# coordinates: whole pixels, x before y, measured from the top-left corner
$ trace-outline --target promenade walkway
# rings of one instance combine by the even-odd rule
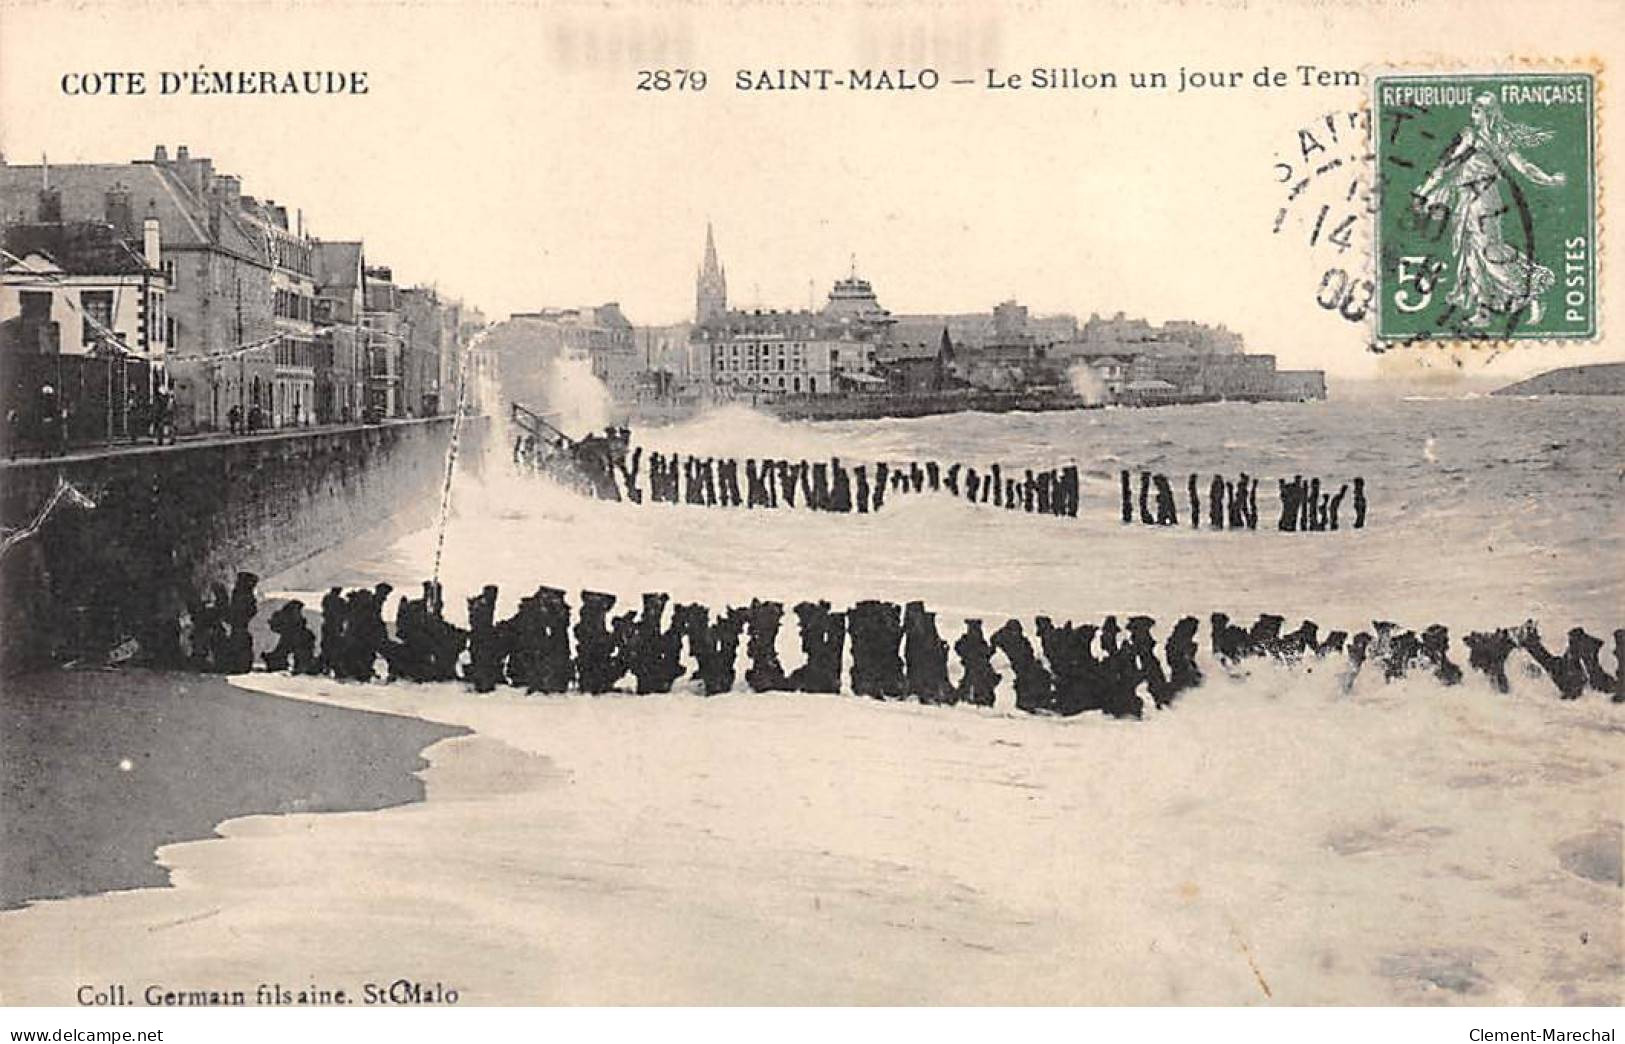
[[[159,446],[150,438],[116,440],[110,443],[95,443],[71,445],[60,453],[45,455],[36,447],[29,447],[13,456],[0,457],[0,470],[16,467],[43,466],[94,459],[181,450],[194,446],[238,442],[248,442],[303,437],[315,434],[416,423],[437,418],[392,418],[371,425],[352,422],[269,429],[253,434],[233,434],[229,432],[202,432],[179,435],[174,443]]]

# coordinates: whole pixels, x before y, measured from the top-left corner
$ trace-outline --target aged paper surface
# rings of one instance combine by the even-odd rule
[[[1604,1005],[1621,1003],[1622,431],[1621,269],[1610,234],[1625,158],[1613,94],[1625,19],[1612,3],[582,3],[36,3],[0,2],[0,177],[6,413],[0,999],[11,1005],[1031,1004]]]

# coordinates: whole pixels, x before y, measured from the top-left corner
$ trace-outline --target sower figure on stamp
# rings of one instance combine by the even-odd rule
[[[1509,316],[1528,308],[1530,324],[1539,324],[1544,311],[1543,297],[1555,284],[1554,272],[1505,240],[1502,221],[1511,204],[1501,186],[1513,170],[1538,187],[1554,188],[1566,185],[1566,174],[1546,172],[1523,156],[1523,151],[1550,142],[1554,133],[1507,119],[1494,93],[1477,94],[1470,110],[1470,124],[1462,130],[1412,198],[1417,210],[1448,213],[1451,287],[1447,299],[1473,327],[1486,327],[1496,315]]]

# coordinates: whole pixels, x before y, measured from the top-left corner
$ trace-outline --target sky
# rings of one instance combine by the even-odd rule
[[[1301,163],[1299,132],[1365,106],[1372,72],[1387,69],[1503,68],[1539,62],[1595,67],[1625,21],[1616,4],[1547,4],[1536,22],[1524,3],[1059,4],[707,2],[650,4],[226,3],[187,2],[56,5],[0,0],[0,148],[10,163],[124,161],[183,144],[243,179],[244,191],[303,211],[308,230],[326,239],[364,238],[370,263],[392,265],[399,279],[434,284],[500,318],[511,312],[616,300],[637,324],[689,319],[707,221],[712,223],[735,305],[804,308],[854,264],[893,312],[977,311],[1014,297],[1038,313],[1113,314],[1219,322],[1243,333],[1249,349],[1346,377],[1477,370],[1493,352],[1367,352],[1371,329],[1315,302],[1333,268],[1359,276],[1371,253],[1363,217],[1343,250],[1309,237],[1322,202],[1343,214],[1351,181],[1323,177],[1276,222],[1287,197],[1277,162]],[[368,93],[327,97],[159,94],[159,74],[200,70],[365,70]],[[735,77],[783,68],[936,70],[936,90],[739,91]],[[1509,375],[1560,364],[1625,358],[1606,337],[1600,344],[1527,346],[1494,355],[1488,373]],[[1115,90],[988,89],[1039,66],[1117,75]],[[145,96],[71,96],[61,89],[65,73],[145,71]],[[1605,122],[1600,137],[1602,204],[1617,212],[1619,132]],[[640,69],[705,70],[704,90],[639,91]],[[1239,86],[1177,91],[1180,70],[1241,75]],[[1301,65],[1359,73],[1361,84],[1302,85]],[[1364,145],[1355,134],[1324,145],[1357,175]],[[1601,301],[1621,300],[1619,270],[1604,258]],[[1166,90],[1131,88],[1133,71],[1166,73]],[[1288,75],[1286,86],[1253,86],[1263,66]]]

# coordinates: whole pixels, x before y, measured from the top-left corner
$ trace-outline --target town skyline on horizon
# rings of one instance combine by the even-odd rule
[[[672,315],[666,299],[679,295],[664,288],[635,296],[626,294],[624,286],[611,283],[590,288],[583,300],[550,299],[533,301],[523,298],[494,305],[479,296],[464,292],[454,278],[445,278],[368,250],[369,267],[382,266],[393,271],[393,281],[425,286],[445,293],[486,314],[489,319],[548,308],[565,308],[617,303],[638,326],[675,326],[695,319],[692,301]],[[1164,322],[1185,320],[1234,329],[1229,323],[1203,316],[1148,313],[1131,315],[1125,308],[1088,308],[1030,301],[1017,287],[982,295],[986,300],[923,303],[884,304],[889,311],[900,314],[969,314],[989,311],[1000,302],[1013,301],[1028,306],[1035,317],[1072,316],[1084,322],[1088,316],[1143,318],[1157,326]],[[857,250],[847,251],[845,269],[822,277],[808,266],[805,303],[771,299],[763,292],[760,280],[736,281],[730,295],[730,307],[741,310],[819,311],[830,288],[844,278],[856,277],[872,284],[880,297],[885,277],[878,278],[866,268]],[[287,206],[296,211],[304,234],[316,242],[368,244],[382,238],[350,233],[321,235],[322,216],[284,202],[289,193],[250,192],[251,180],[211,151],[193,148],[189,143],[155,143],[154,147],[173,152],[184,149],[215,162],[217,173],[239,177],[245,194],[265,204]],[[52,166],[142,164],[153,162],[150,155],[122,159],[76,155],[70,159],[52,159],[43,151],[38,162],[19,160],[0,148],[0,165],[20,169],[38,168],[42,171],[41,188],[49,187],[48,172]],[[717,218],[706,216],[704,223],[708,236],[717,225]],[[680,258],[661,267],[680,268],[685,262]],[[773,284],[782,290],[786,279],[781,275]],[[747,285],[751,293],[746,301],[739,292]],[[731,256],[724,245],[717,247],[719,255]],[[704,244],[692,254],[703,259]],[[776,269],[771,262],[760,267],[768,272]],[[750,220],[738,222],[748,228]]]
[[[1246,353],[1282,356],[1272,345],[1261,345],[1221,317],[1134,312],[1122,307],[1067,308],[1036,304],[1018,292],[991,296],[988,300],[955,302],[943,307],[920,307],[887,299],[885,277],[875,278],[855,251],[848,251],[844,270],[820,283],[814,276],[807,279],[806,302],[767,301],[758,281],[749,281],[750,298],[741,302],[737,289],[743,281],[737,279],[727,304],[731,311],[778,313],[821,312],[833,289],[854,278],[869,284],[886,312],[906,318],[991,315],[999,304],[1021,304],[1034,321],[1071,319],[1080,337],[1090,320],[1143,322],[1155,329],[1171,324],[1195,324],[1237,335]],[[637,330],[658,330],[696,323],[697,315],[692,296],[678,318],[650,315],[636,303],[652,300],[652,295],[630,295],[622,292],[627,286],[611,286],[595,300],[546,300],[521,309],[503,311],[486,307],[484,302],[447,288],[455,285],[436,277],[418,278],[411,268],[386,255],[381,257],[368,236],[329,237],[320,235],[321,217],[293,204],[277,202],[288,194],[260,195],[247,191],[254,183],[228,165],[217,165],[215,173],[240,180],[245,198],[251,196],[268,209],[287,209],[289,230],[301,230],[314,244],[361,244],[367,255],[367,267],[388,269],[392,283],[413,284],[444,294],[492,322],[545,310],[591,308],[615,303]],[[1560,360],[1533,362],[1502,372],[1472,372],[1441,358],[1436,364],[1411,372],[1398,381],[1393,373],[1375,374],[1352,373],[1334,366],[1316,367],[1341,386],[1370,383],[1402,396],[1441,379],[1465,381],[1464,391],[1504,384],[1572,364]],[[710,216],[704,221],[705,239],[697,250],[667,266],[701,272],[708,246],[725,260],[734,257],[724,246],[715,246],[717,220]],[[0,166],[40,169],[42,186],[48,183],[49,167],[69,168],[79,161],[47,161],[40,164],[15,163],[0,154]],[[135,165],[152,164],[153,156],[123,161]],[[752,266],[733,261],[734,271]],[[1299,361],[1289,356],[1282,363],[1295,366]],[[733,222],[724,223],[723,243]],[[123,164],[87,161],[96,166]],[[174,145],[176,154],[186,146]],[[195,153],[196,158],[216,159]],[[674,296],[666,287],[664,297]],[[747,242],[759,241],[747,235]]]

